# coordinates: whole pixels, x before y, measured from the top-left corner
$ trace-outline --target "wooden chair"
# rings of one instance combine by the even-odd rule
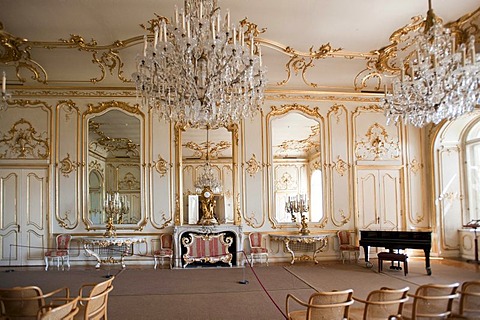
[[[466,319],[480,319],[480,281],[467,281],[463,283],[459,292],[460,298],[458,304],[455,304],[456,301],[454,301],[453,314],[453,318]]]
[[[345,255],[348,254],[348,258],[350,262],[352,252],[354,255],[355,261],[358,261],[360,253],[360,248],[353,243],[351,235],[351,232],[346,230],[341,230],[337,232],[337,236],[339,241],[339,249],[341,253],[342,264],[345,260]]]
[[[75,317],[75,319],[107,319],[107,312],[108,298],[109,294],[113,289],[112,283],[115,277],[113,276],[107,280],[100,283],[94,284],[85,284],[80,288],[79,293],[79,313]]]
[[[35,286],[27,286],[25,287],[17,287],[0,289],[0,319],[21,318],[30,318],[35,319],[38,313],[41,308],[48,305],[53,298],[63,298],[67,299],[70,295],[69,288],[63,287],[47,293],[43,293],[39,287]]]
[[[414,298],[413,303],[404,305],[404,308],[402,313],[403,319],[410,319],[414,320],[418,319],[429,318],[436,319],[434,318],[443,319],[449,317],[451,314],[453,300],[459,296],[456,291],[460,283],[453,283],[451,284],[425,284],[417,288],[415,294],[408,294],[408,296]]]
[[[267,267],[268,265],[268,250],[263,244],[263,237],[262,233],[257,232],[253,232],[248,235],[250,246],[250,250],[251,248],[250,255],[251,265],[253,266],[255,257],[260,258],[265,257]]]
[[[326,292],[315,292],[310,297],[308,303],[303,301],[291,294],[288,294],[286,298],[286,312],[289,320],[295,320],[300,319],[305,320],[314,319],[323,320],[348,319],[349,313],[349,308],[354,302],[352,297],[353,293],[352,288],[347,290]],[[302,306],[306,307],[306,310],[302,310],[290,311],[289,305],[291,299]]]
[[[56,303],[60,300],[55,299],[50,305],[44,306],[38,311],[37,316],[37,320],[57,320],[61,319],[66,320],[73,320],[75,315],[80,311],[77,305],[79,298],[80,297],[76,297],[71,299],[65,299],[64,304],[60,304]]]
[[[384,287],[379,290],[371,291],[368,295],[366,301],[355,297],[352,298],[356,301],[364,304],[364,308],[351,308],[350,310],[349,319],[354,320],[360,319],[367,320],[375,320],[399,318],[402,313],[404,303],[409,300],[407,294],[409,287],[407,287],[400,289],[393,289]]]
[[[57,259],[57,269],[60,265],[60,258],[62,261],[62,270],[64,267],[64,263],[66,259],[68,269],[70,268],[69,253],[69,247],[71,239],[71,234],[61,234],[57,235],[55,243],[57,247],[53,250],[49,250],[44,253],[45,265],[45,270],[48,270],[49,264],[49,260]]]
[[[158,268],[157,267],[158,261],[160,259],[162,259],[162,265],[165,258],[169,258],[170,266],[171,269],[173,265],[173,239],[172,234],[166,233],[165,233],[160,236],[160,249],[155,251],[153,255],[154,259],[154,269]]]

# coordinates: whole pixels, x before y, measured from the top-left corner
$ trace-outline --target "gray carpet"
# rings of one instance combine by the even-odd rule
[[[327,290],[353,288],[355,297],[365,298],[370,291],[385,286],[396,288],[409,286],[412,293],[419,285],[426,283],[440,283],[461,282],[480,279],[480,271],[478,266],[432,261],[432,275],[428,276],[425,271],[423,259],[409,259],[409,274],[405,277],[402,271],[390,270],[385,262],[384,273],[378,273],[375,259],[373,269],[366,268],[364,263],[342,263],[337,261],[321,262],[316,266],[310,262],[268,266],[256,265],[254,269],[246,268],[211,268],[182,270],[156,269],[145,266],[128,266],[122,271],[117,265],[100,269],[76,267],[69,271],[63,271],[53,268],[47,272],[40,268],[19,268],[12,272],[6,272],[0,268],[0,287],[7,287],[33,285],[39,285],[45,292],[67,285],[75,294],[83,283],[93,283],[103,281],[107,275],[115,275],[114,288],[110,295],[108,315],[110,320],[125,319],[190,319],[194,320],[213,319],[283,319],[284,315],[286,294],[291,293],[306,301],[314,290]],[[243,284],[246,279],[249,283]]]

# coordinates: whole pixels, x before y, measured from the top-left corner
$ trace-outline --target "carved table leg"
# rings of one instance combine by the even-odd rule
[[[101,260],[99,255],[94,251],[93,246],[94,245],[89,245],[88,243],[84,243],[84,248],[86,252],[92,256],[97,260],[97,264],[96,264],[95,268],[100,268],[101,264]]]
[[[285,246],[287,250],[291,255],[292,259],[291,260],[291,264],[294,264],[295,260],[295,255],[293,251],[289,246],[290,239],[286,239],[284,240]]]
[[[325,247],[326,249],[326,247],[328,243],[328,238],[326,237],[321,240],[321,244],[318,249],[316,249],[313,255],[313,259],[316,265],[317,263],[318,265],[318,261],[316,259],[316,255],[320,252],[322,252]]]

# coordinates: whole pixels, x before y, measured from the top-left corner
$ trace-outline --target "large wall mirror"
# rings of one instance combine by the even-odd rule
[[[180,196],[178,203],[179,207],[177,211],[180,216],[177,220],[186,225],[203,224],[235,224],[238,219],[236,193],[236,158],[238,135],[236,125],[228,128],[224,127],[213,128],[199,127],[186,127],[177,128],[177,157],[179,161],[177,168],[178,188],[177,192]],[[207,210],[211,210],[209,220],[204,219],[208,215]],[[205,185],[214,184],[210,186],[205,191]],[[203,195],[208,195],[210,199],[206,199]]]
[[[120,102],[101,103],[97,106],[89,105],[88,111],[84,114],[85,160],[85,201],[84,220],[88,229],[104,229],[110,217],[115,229],[140,230],[145,224],[144,183],[144,153],[143,114],[136,108]]]
[[[283,106],[279,108],[273,107],[271,112],[267,116],[268,147],[268,155],[270,164],[269,171],[269,196],[271,207],[269,214],[270,219],[276,227],[289,227],[300,222],[302,212],[306,217],[309,225],[313,226],[324,220],[324,173],[322,169],[322,128],[317,110],[312,110],[307,107],[294,104]],[[303,204],[295,209],[293,204]]]

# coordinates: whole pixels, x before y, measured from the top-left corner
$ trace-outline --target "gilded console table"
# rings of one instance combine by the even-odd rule
[[[287,250],[291,255],[291,264],[294,264],[295,260],[313,260],[317,265],[316,255],[320,252],[327,247],[328,237],[327,235],[318,235],[310,234],[306,235],[294,234],[270,234],[270,239],[274,241],[279,241],[283,242]],[[291,245],[299,244],[303,244],[312,245],[313,249],[313,255],[311,259],[309,256],[296,257],[294,252],[292,248],[291,249]]]
[[[85,251],[97,260],[96,268],[100,268],[102,263],[121,263],[122,268],[125,268],[124,256],[125,257],[133,254],[133,245],[136,243],[146,243],[146,238],[138,237],[84,237],[82,240]]]

